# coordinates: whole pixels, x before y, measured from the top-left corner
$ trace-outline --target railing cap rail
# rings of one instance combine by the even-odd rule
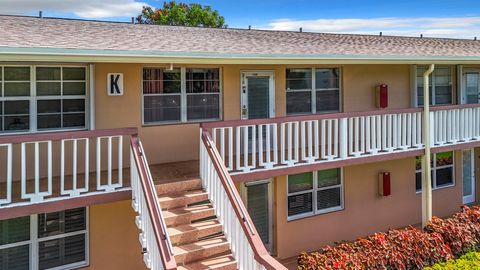
[[[206,148],[208,154],[211,159],[229,199],[235,211],[236,216],[241,223],[242,229],[243,229],[250,244],[251,244],[255,259],[264,266],[267,270],[287,270],[287,268],[270,256],[257,233],[252,233],[247,224],[252,222],[248,214],[242,215],[242,213],[248,213],[242,203],[238,203],[235,197],[239,198],[238,191],[229,187],[228,181],[233,182],[229,174],[227,169],[223,163],[219,153],[213,145],[213,141],[210,135],[207,131],[203,130],[202,133],[202,141]]]
[[[119,136],[124,135],[133,135],[138,134],[138,129],[134,127],[129,127],[127,128],[104,129],[96,130],[72,131],[65,131],[47,132],[27,134],[7,135],[0,135],[0,144],[21,143],[27,142],[50,141],[58,141],[66,139],[92,138],[95,137]]]
[[[408,108],[404,109],[396,109],[378,110],[370,111],[348,112],[339,113],[321,114],[316,114],[293,116],[287,116],[272,118],[253,119],[243,120],[232,120],[212,122],[205,122],[200,124],[202,128],[208,129],[212,128],[227,127],[233,127],[250,125],[271,124],[275,123],[277,124],[289,122],[310,121],[316,120],[331,119],[335,119],[353,117],[394,114],[409,113],[422,112],[424,108]]]

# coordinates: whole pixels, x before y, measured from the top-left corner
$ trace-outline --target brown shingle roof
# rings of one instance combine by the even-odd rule
[[[402,37],[386,36],[359,35],[255,30],[198,28],[194,27],[165,26],[64,19],[13,16],[0,16],[0,54],[3,47],[20,48],[47,48],[62,49],[109,50],[126,52],[155,53],[171,53],[181,56],[195,54],[200,55],[240,57],[244,56],[283,57],[333,56],[344,57],[348,56],[403,57],[407,58],[439,56],[457,58],[480,57],[480,41],[452,39]]]

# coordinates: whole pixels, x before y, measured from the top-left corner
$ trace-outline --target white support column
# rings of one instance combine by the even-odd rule
[[[429,88],[429,75],[433,72],[434,68],[434,64],[431,64],[428,70],[424,73],[423,77],[424,81],[424,116],[423,135],[423,139],[425,146],[425,154],[422,160],[422,226],[425,227],[428,221],[430,221],[432,217],[432,197],[431,174],[431,162],[430,164],[431,156],[431,140],[430,119],[431,121],[430,112],[430,108],[429,101],[430,103]]]

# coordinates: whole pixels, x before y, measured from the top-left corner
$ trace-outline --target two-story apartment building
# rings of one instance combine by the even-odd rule
[[[466,40],[231,29],[216,29],[12,16],[0,16],[0,269],[285,269],[282,264],[304,251],[312,251],[341,240],[350,240],[379,231],[419,224],[430,210],[437,216],[451,216],[461,205],[476,203],[480,149],[480,42],[475,40]],[[431,196],[422,190],[422,160],[426,152],[431,154]],[[424,97],[424,78],[428,78],[428,97]],[[425,149],[426,139],[432,150]]]

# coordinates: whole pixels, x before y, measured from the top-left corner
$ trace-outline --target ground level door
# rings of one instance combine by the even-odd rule
[[[260,237],[268,251],[272,251],[273,244],[272,239],[272,184],[271,180],[263,180],[243,184],[242,191],[243,199],[252,220]]]
[[[462,167],[463,193],[463,204],[467,204],[475,202],[475,191],[476,187],[475,182],[475,166],[474,149],[468,150],[463,150]]]

